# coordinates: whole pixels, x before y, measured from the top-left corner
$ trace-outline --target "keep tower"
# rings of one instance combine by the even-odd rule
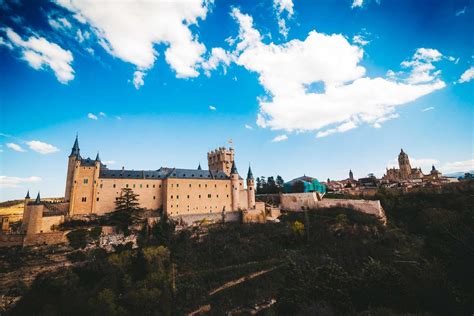
[[[407,154],[401,148],[401,151],[398,157],[399,166],[400,170],[400,174],[402,179],[407,179],[411,176],[412,170],[409,160],[409,158]]]
[[[219,147],[218,149],[211,151],[207,154],[209,170],[214,174],[220,171],[222,171],[229,176],[231,175],[231,171],[234,160],[234,148]]]

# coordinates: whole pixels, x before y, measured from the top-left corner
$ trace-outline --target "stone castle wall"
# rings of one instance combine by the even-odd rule
[[[59,232],[53,232],[33,234],[29,234],[25,235],[23,243],[24,246],[43,245],[48,245],[64,243],[68,243],[68,241],[66,237],[67,232],[61,231],[57,231]]]
[[[345,199],[332,199],[326,198],[319,200],[317,194],[314,192],[309,192],[307,193],[299,193],[281,194],[281,208],[285,210],[296,211],[300,211],[303,209],[313,209],[337,207],[342,207],[352,209],[363,213],[378,216],[385,224],[386,220],[386,216],[379,200],[367,200]]]

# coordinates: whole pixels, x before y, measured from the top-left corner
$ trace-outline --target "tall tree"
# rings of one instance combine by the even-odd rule
[[[115,211],[111,215],[111,219],[114,224],[121,230],[125,233],[129,233],[129,226],[134,224],[141,220],[140,213],[142,210],[139,205],[138,199],[139,195],[134,193],[132,189],[128,188],[123,188],[120,195],[115,202]]]
[[[276,180],[276,184],[279,189],[280,192],[282,190],[284,185],[284,181],[283,178],[279,175],[277,175]]]

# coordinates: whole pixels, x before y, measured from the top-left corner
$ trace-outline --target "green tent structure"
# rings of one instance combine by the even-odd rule
[[[284,183],[283,189],[284,193],[296,193],[294,192],[295,184],[300,181],[303,185],[303,192],[318,192],[321,194],[325,194],[326,192],[326,186],[322,184],[315,178],[309,177],[305,175],[304,176],[296,178],[288,182]]]

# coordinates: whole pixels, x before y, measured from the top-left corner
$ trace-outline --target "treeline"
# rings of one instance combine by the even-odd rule
[[[277,175],[276,178],[270,175],[267,179],[265,176],[257,177],[256,180],[256,193],[259,194],[276,194],[282,192],[284,183],[285,183],[283,179],[280,175]]]

